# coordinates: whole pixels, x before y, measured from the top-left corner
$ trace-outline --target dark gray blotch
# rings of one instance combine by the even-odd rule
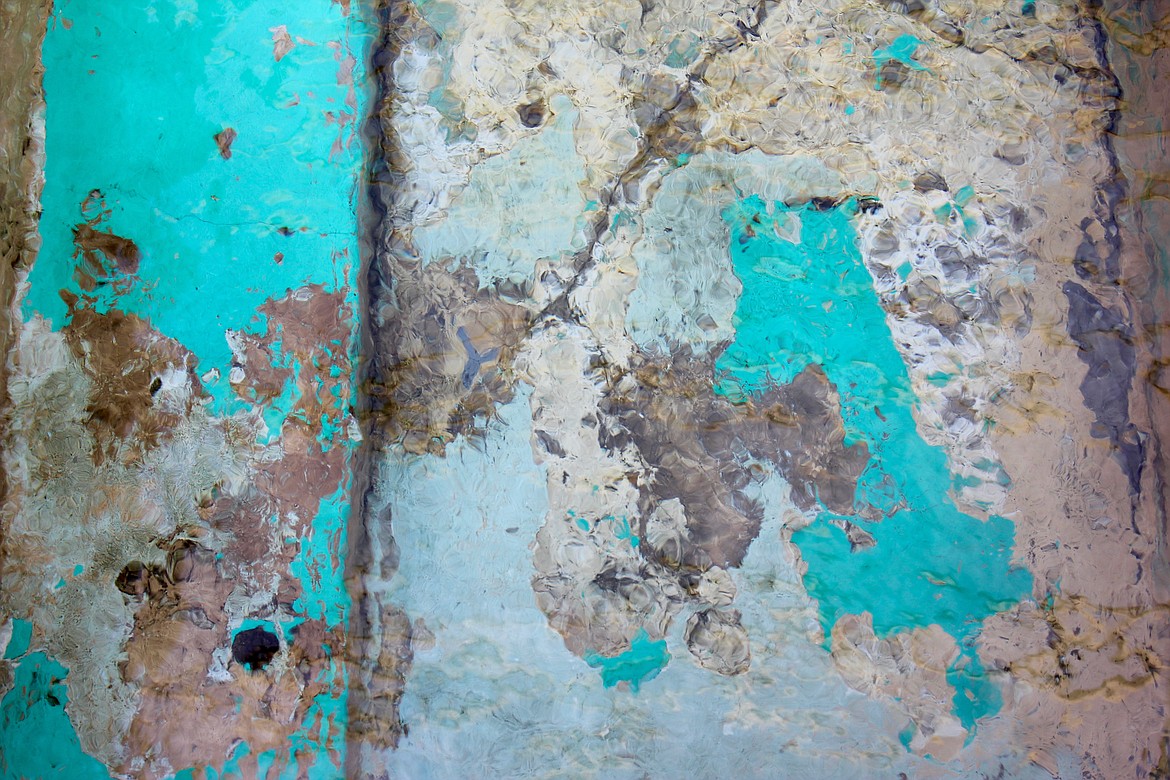
[[[1091,433],[1096,438],[1108,438],[1117,450],[1116,454],[1130,482],[1131,492],[1138,494],[1144,459],[1144,449],[1139,431],[1129,420],[1129,396],[1136,365],[1136,357],[1131,328],[1121,315],[1106,306],[1079,284],[1069,281],[1062,288],[1069,302],[1068,333],[1078,345],[1078,355],[1089,368],[1080,386],[1086,407],[1095,413],[1096,421]]]
[[[465,389],[469,389],[484,362],[494,360],[498,355],[500,351],[498,347],[489,350],[483,353],[479,353],[462,326],[458,328],[457,333],[467,352],[468,358],[462,373],[462,384]]]

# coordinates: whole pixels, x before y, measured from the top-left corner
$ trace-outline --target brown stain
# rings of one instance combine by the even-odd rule
[[[276,766],[283,767],[289,734],[303,722],[314,697],[329,690],[329,686],[319,680],[328,664],[324,646],[337,647],[341,639],[312,619],[294,629],[292,642],[283,644],[280,654],[285,663],[250,672],[229,660],[233,680],[221,683],[207,677],[211,652],[230,643],[222,605],[235,585],[217,564],[213,550],[187,547],[181,577],[173,563],[166,592],[141,602],[135,616],[135,628],[122,669],[123,678],[142,687],[141,703],[126,737],[132,756],[165,757],[172,765],[202,769],[221,766],[238,740],[247,740],[251,753],[240,762],[245,775],[256,773],[256,755],[271,750],[277,753]],[[166,772],[150,761],[145,770],[134,771],[129,765],[121,770],[140,777],[160,777]]]
[[[71,319],[62,332],[72,352],[93,384],[87,411],[89,416],[86,423],[95,438],[94,462],[99,465],[106,457],[135,460],[164,440],[191,409],[202,388],[194,369],[195,357],[177,342],[162,336],[137,316],[114,310],[101,314],[89,307],[79,305],[77,298],[69,298]],[[156,403],[155,395],[161,386],[160,374],[169,370],[184,372],[194,392],[182,409],[167,409]]]
[[[679,498],[687,510],[691,541],[709,562],[722,567],[738,566],[759,529],[760,514],[740,490],[755,476],[743,461],[742,452],[776,463],[794,486],[793,499],[801,509],[811,510],[823,504],[834,512],[853,516],[856,481],[869,459],[864,444],[844,445],[845,432],[834,390],[818,366],[807,367],[789,386],[772,388],[750,403],[735,405],[712,392],[710,364],[680,356],[669,364],[647,361],[633,373],[638,380],[632,393],[611,392],[602,407],[626,433],[618,433],[608,445],[618,447],[625,436],[631,437],[655,472],[644,490],[648,502]]]
[[[109,274],[110,262],[117,271],[126,274],[136,274],[143,255],[133,240],[116,235],[111,232],[99,232],[88,223],[75,226],[73,230],[74,243],[92,273],[100,278]]]
[[[1170,657],[1170,637],[1165,631],[1170,605],[1156,604],[1146,607],[1124,607],[1096,604],[1081,596],[1062,595],[1055,598],[1051,607],[1039,614],[1048,631],[1042,649],[1030,651],[1019,646],[1008,646],[989,635],[985,640],[987,651],[997,655],[998,663],[1012,674],[1069,701],[1098,697],[1120,700],[1129,693],[1166,680],[1167,661]]]
[[[613,654],[626,650],[636,630],[644,627],[653,638],[664,634],[676,613],[687,604],[707,610],[708,619],[688,624],[687,644],[702,666],[721,674],[740,674],[750,663],[749,643],[734,611],[709,610],[732,603],[734,587],[724,596],[713,596],[711,586],[731,568],[739,566],[760,529],[764,510],[746,489],[765,474],[753,461],[777,462],[794,487],[794,498],[805,508],[819,507],[818,499],[852,516],[856,481],[869,457],[864,446],[845,447],[843,425],[834,389],[819,368],[809,368],[787,387],[772,389],[754,403],[735,405],[713,393],[710,360],[679,353],[669,360],[639,355],[634,370],[622,370],[597,357],[590,369],[592,383],[607,388],[598,406],[599,445],[610,452],[636,450],[644,471],[626,475],[638,492],[636,515],[628,519],[640,541],[635,549],[600,550],[601,573],[583,579],[570,560],[558,554],[557,518],[550,518],[538,533],[535,546],[533,587],[538,605],[571,652]],[[549,453],[550,480],[571,480],[574,461],[566,458],[553,432],[536,430],[533,443]],[[682,518],[663,528],[660,513],[673,514],[679,506]],[[652,519],[659,530],[649,532]]]
[[[231,158],[232,154],[231,147],[237,137],[237,132],[234,128],[228,127],[215,134],[214,139],[222,158],[226,160]]]
[[[505,301],[497,290],[481,289],[473,269],[462,266],[451,272],[436,263],[422,267],[404,267],[395,289],[399,309],[379,333],[378,353],[385,366],[363,389],[373,403],[370,424],[387,440],[401,443],[408,452],[441,454],[457,436],[484,436],[486,419],[493,417],[495,407],[512,399],[514,380],[509,369],[528,333],[532,315],[522,306]],[[499,349],[497,357],[484,361],[466,388],[462,377],[470,356],[457,332],[461,327],[481,354]]]
[[[295,46],[285,24],[268,29],[272,34],[274,60],[278,62],[292,50]]]
[[[223,544],[210,546],[213,536],[200,528],[180,529],[180,535],[164,545],[169,562],[162,586],[138,587],[139,577],[131,578],[128,599],[138,599],[134,632],[128,644],[124,678],[141,687],[140,703],[126,738],[130,756],[148,756],[147,768],[132,773],[141,777],[162,777],[166,761],[173,767],[221,767],[236,740],[247,740],[251,752],[240,764],[245,774],[256,771],[255,755],[275,750],[277,771],[286,765],[290,736],[301,727],[316,695],[341,696],[341,677],[329,684],[325,672],[348,652],[344,626],[331,629],[319,620],[306,619],[281,646],[275,662],[252,672],[228,660],[229,681],[214,681],[207,676],[213,652],[230,647],[228,598],[239,589],[255,601],[258,593],[271,595],[250,617],[277,622],[298,617],[292,604],[306,593],[290,572],[291,564],[315,530],[312,523],[324,498],[334,493],[345,480],[346,449],[339,441],[330,447],[319,441],[323,428],[320,418],[348,407],[350,360],[346,344],[351,330],[344,290],[329,292],[313,284],[259,307],[269,323],[265,334],[241,334],[245,345],[244,380],[235,386],[236,393],[262,404],[271,399],[288,381],[296,381],[300,397],[280,433],[278,456],[226,429],[234,450],[248,458],[250,475],[241,495],[205,495],[198,512],[208,530],[227,537]],[[299,374],[282,361],[295,358]]]

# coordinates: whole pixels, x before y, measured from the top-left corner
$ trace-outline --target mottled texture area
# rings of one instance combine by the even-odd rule
[[[380,646],[402,648],[392,676],[369,687],[398,723],[364,744],[359,767],[371,776],[460,776],[488,753],[486,776],[881,776],[1142,777],[1166,769],[1166,716],[1158,698],[1167,657],[1165,501],[1159,444],[1166,424],[1161,376],[1165,214],[1160,204],[1164,107],[1152,75],[1161,63],[1167,13],[1156,4],[764,2],[753,5],[603,2],[584,10],[481,1],[380,4],[379,69],[369,326],[373,476],[361,524],[387,562],[364,586],[368,626],[389,615]],[[495,339],[465,339],[481,300],[513,312]],[[558,690],[579,708],[569,717],[533,690]],[[819,686],[819,718],[803,721],[809,685]],[[507,393],[474,393],[482,368]],[[426,447],[415,433],[428,408],[433,416]],[[540,615],[561,645],[536,636]]]
[[[580,6],[511,0],[332,0],[115,3],[0,1],[0,267],[4,493],[0,532],[0,778],[274,778],[1115,778],[1170,777],[1167,488],[1170,171],[1166,150],[1170,6],[1162,0],[757,0],[605,0]]]
[[[364,53],[363,20],[334,3],[111,4],[74,1],[45,8],[44,45],[28,28],[23,126],[44,124],[43,191],[34,185],[42,155],[35,133],[24,133],[26,156],[5,161],[4,197],[21,192],[12,209],[39,215],[39,254],[4,259],[20,284],[6,287],[17,338],[7,357],[8,380],[3,465],[8,476],[3,518],[0,599],[4,644],[0,777],[337,777],[344,762],[348,601],[342,562],[358,425],[351,413],[356,375],[356,184],[361,158],[355,128]],[[294,31],[296,48],[275,59],[269,30],[281,18]],[[4,36],[17,36],[15,4],[6,4]],[[27,226],[13,216],[14,243]],[[43,82],[45,106],[35,106]]]

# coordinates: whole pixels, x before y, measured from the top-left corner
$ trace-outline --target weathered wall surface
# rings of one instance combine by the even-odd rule
[[[50,4],[12,0],[0,6],[0,43],[6,53],[0,72],[0,163],[0,297],[4,303],[0,313],[0,354],[7,355],[15,334],[14,329],[17,320],[10,308],[14,299],[17,277],[22,269],[26,269],[35,255],[38,244],[36,222],[43,164],[43,96],[41,90],[42,71],[40,61],[40,51]],[[0,364],[0,401],[7,410],[7,366]]]
[[[1170,777],[1165,668],[1170,661],[1166,472],[1170,179],[1166,149],[1168,4],[989,0],[533,3],[498,0],[113,3],[2,3],[4,58],[0,195],[5,500],[0,548],[0,777],[699,777]]]
[[[380,145],[375,194],[383,225],[371,270],[371,446],[379,453],[364,517],[378,584],[360,597],[380,624],[383,675],[368,678],[385,729],[363,733],[362,767],[395,775],[605,776],[1145,776],[1165,770],[1167,721],[1160,696],[1167,646],[1163,362],[1164,104],[1152,79],[1164,55],[1166,14],[1159,6],[1024,2],[605,4],[577,10],[522,3],[386,3],[382,10]]]
[[[363,151],[357,136],[368,32],[347,4],[263,2],[113,4],[56,2],[38,41],[31,23],[22,82],[31,100],[43,84],[45,145],[37,256],[18,270],[3,463],[9,478],[4,510],[0,605],[5,627],[0,772],[4,777],[338,776],[344,761],[348,599],[342,573],[354,449],[361,435],[350,410],[355,385],[358,324],[356,200]],[[5,208],[18,215],[30,175],[18,166],[39,162],[36,155],[6,161]]]

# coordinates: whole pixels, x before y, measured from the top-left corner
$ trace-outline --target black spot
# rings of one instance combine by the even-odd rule
[[[234,659],[251,671],[262,669],[270,663],[279,650],[279,641],[276,635],[262,627],[256,627],[238,633],[233,639],[232,648],[232,654]]]
[[[156,377],[152,380],[149,389],[150,393],[153,397],[161,388],[162,384],[160,378]]]
[[[905,84],[909,77],[909,69],[899,61],[895,60],[891,60],[884,63],[880,68],[878,81],[883,87],[892,91],[898,90]]]
[[[532,128],[540,126],[544,120],[545,108],[542,101],[537,101],[532,103],[521,105],[517,107],[517,112],[521,122],[526,127]]]
[[[115,580],[116,587],[125,594],[136,597],[141,596],[152,590],[152,579],[155,593],[161,587],[162,579],[162,574],[158,567],[145,564],[139,561],[131,561],[124,567]]]
[[[949,191],[949,187],[945,179],[939,173],[932,171],[927,171],[918,175],[914,181],[914,188],[921,192],[925,192],[933,190],[947,192]]]

